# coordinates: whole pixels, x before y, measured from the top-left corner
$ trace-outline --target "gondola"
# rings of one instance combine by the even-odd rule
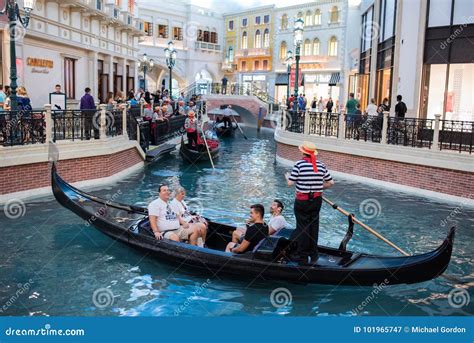
[[[261,242],[253,251],[238,255],[224,252],[226,244],[230,241],[234,226],[210,221],[206,248],[198,247],[165,239],[159,241],[155,239],[149,225],[146,208],[122,204],[99,198],[84,192],[70,185],[61,178],[53,164],[52,173],[52,189],[55,197],[59,203],[105,234],[125,244],[149,253],[160,261],[166,260],[178,266],[190,267],[201,273],[206,271],[216,275],[230,275],[235,278],[270,279],[284,281],[323,284],[369,286],[382,283],[389,285],[420,282],[432,279],[442,274],[448,266],[451,256],[455,232],[454,228],[450,229],[448,236],[436,250],[423,254],[405,257],[387,257],[353,252],[320,246],[320,257],[316,265],[299,265],[293,262],[281,263],[280,250],[287,242],[292,229],[285,229]]]
[[[194,163],[204,161],[209,161],[209,153],[214,160],[218,157],[220,146],[219,142],[215,140],[208,140],[209,148],[209,152],[207,150],[206,146],[204,144],[200,145],[199,150],[192,148],[188,144],[184,142],[184,138],[182,136],[181,141],[180,150],[180,154],[186,162]]]
[[[215,125],[214,127],[214,131],[215,131],[218,137],[233,137],[235,134],[236,129],[237,131],[237,125],[236,123],[232,123],[232,125],[227,127],[219,126]]]

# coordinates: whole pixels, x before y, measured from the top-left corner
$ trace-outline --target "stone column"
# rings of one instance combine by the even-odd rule
[[[114,74],[113,61],[113,57],[111,54],[108,58],[109,70],[109,92],[114,92]],[[106,97],[108,96],[106,95],[105,95]]]
[[[127,118],[128,106],[126,103],[122,103],[124,104],[121,104],[122,108],[122,132],[123,136],[127,136],[128,135],[127,130]]]
[[[46,143],[52,142],[52,129],[53,125],[52,116],[52,105],[50,104],[46,104],[44,105],[45,117],[45,121],[46,133],[45,131],[46,137]]]
[[[286,117],[287,111],[287,106],[282,106],[282,111],[281,113],[282,117],[281,124],[281,128],[282,130],[286,130],[287,124],[287,115]]]
[[[107,106],[106,104],[102,104],[99,106],[100,112],[100,128],[99,133],[100,131],[100,136],[99,136],[101,140],[106,138],[106,110]]]
[[[310,116],[310,112],[309,111],[305,111],[304,124],[304,135],[309,135],[310,131],[309,133]]]
[[[122,61],[122,84],[121,86],[124,99],[125,97],[126,99],[128,94],[127,85],[127,72],[126,74],[127,66],[127,60],[124,58]]]
[[[389,119],[389,113],[388,111],[384,111],[383,114],[383,124],[382,129],[381,144],[387,144],[388,123]]]

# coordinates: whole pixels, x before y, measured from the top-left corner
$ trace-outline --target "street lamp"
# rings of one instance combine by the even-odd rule
[[[172,41],[169,41],[168,46],[165,50],[166,63],[168,68],[169,68],[169,92],[170,98],[172,101],[172,70],[175,65],[176,61],[176,57],[177,53],[176,49],[175,49]]]
[[[142,58],[143,59],[139,60],[139,70],[143,71],[144,75],[144,91],[147,91],[146,84],[146,76],[147,72],[152,70],[154,66],[154,62],[153,59],[148,59],[148,57],[146,53],[145,53]]]
[[[302,18],[299,18],[295,20],[294,29],[294,36],[295,48],[296,52],[295,55],[296,63],[295,80],[294,93],[295,99],[299,98],[298,97],[298,88],[299,82],[298,78],[299,74],[299,67],[300,53],[301,45],[303,41],[303,32],[304,22]],[[297,101],[296,99],[294,102],[294,109],[296,112],[297,108]]]
[[[30,14],[35,6],[36,0],[23,0],[23,9],[25,13],[24,19],[21,17],[17,0],[6,0],[4,8],[0,12],[1,15],[7,14],[9,23],[10,43],[10,85],[11,93],[10,97],[12,110],[17,110],[17,104],[18,104],[16,92],[17,86],[16,52],[16,36],[17,38],[16,30],[17,20],[19,20],[22,26],[26,29],[28,26],[30,18]]]
[[[290,81],[291,67],[293,60],[293,54],[291,50],[290,50],[288,51],[287,52],[287,56],[285,60],[285,61],[287,68],[288,83],[287,84],[287,101],[289,105],[290,89]]]

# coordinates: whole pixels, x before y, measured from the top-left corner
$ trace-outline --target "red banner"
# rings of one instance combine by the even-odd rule
[[[296,73],[296,68],[292,68],[291,70],[290,77],[290,88],[293,89],[294,89]],[[302,79],[303,79],[302,75],[302,71],[300,67],[298,74],[298,86],[301,87],[302,83]]]

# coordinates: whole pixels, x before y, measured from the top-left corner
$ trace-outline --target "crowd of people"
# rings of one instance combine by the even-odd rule
[[[296,105],[297,111],[308,110],[315,112],[339,113],[343,110],[345,110],[346,115],[353,116],[378,116],[378,115],[382,116],[383,112],[387,112],[390,111],[389,98],[384,98],[380,104],[376,106],[376,100],[372,98],[366,108],[362,111],[360,103],[355,97],[354,93],[350,93],[347,101],[345,107],[340,104],[339,100],[333,101],[332,96],[324,100],[322,96],[318,99],[315,95],[308,107],[307,95],[301,92],[298,96],[292,95],[287,99],[284,96],[283,101],[289,109],[294,109]],[[397,95],[397,103],[395,107],[395,118],[404,119],[407,110],[406,104],[402,100],[402,95]]]
[[[27,91],[25,87],[21,86],[17,88],[17,107],[19,111],[26,111],[32,109],[31,102]],[[6,86],[0,85],[0,111],[6,111],[11,110],[11,90],[10,86]]]

